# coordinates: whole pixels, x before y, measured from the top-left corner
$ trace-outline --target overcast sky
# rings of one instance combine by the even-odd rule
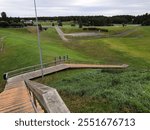
[[[138,15],[148,13],[150,13],[150,0],[36,0],[37,4],[38,14],[38,16],[60,16],[79,15],[104,15],[108,16],[117,15],[125,15],[123,14]],[[4,11],[7,13],[8,17],[11,16],[21,17],[34,16],[34,0],[0,0],[0,12]]]

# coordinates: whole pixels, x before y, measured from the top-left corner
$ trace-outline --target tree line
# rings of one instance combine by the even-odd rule
[[[149,26],[150,24],[150,14],[146,13],[146,14],[136,16],[128,15],[119,15],[110,17],[104,16],[69,16],[51,17],[39,17],[37,18],[41,21],[48,21],[52,23],[53,26],[54,24],[53,21],[58,21],[58,25],[62,26],[62,22],[70,21],[73,23],[70,25],[74,26],[75,24],[79,24],[79,27],[86,26],[111,26],[115,24],[124,24],[122,25],[129,24],[140,24],[144,26]],[[7,17],[6,13],[4,12],[1,13],[0,22],[0,27],[1,25],[8,26],[24,26],[25,24],[24,20],[25,21],[27,21],[31,20],[35,21],[35,17],[24,17],[26,18],[20,17]]]

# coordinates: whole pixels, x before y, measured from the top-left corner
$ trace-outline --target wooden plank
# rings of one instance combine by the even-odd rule
[[[20,81],[24,81],[26,79],[32,79],[37,78],[42,76],[41,71],[42,70],[38,70],[36,71],[35,71],[23,74],[10,78],[7,80],[7,83],[15,83]],[[46,68],[43,69],[44,75],[50,74],[56,72],[63,70],[68,68],[69,67],[63,64],[59,64],[61,65],[58,65]]]
[[[60,64],[58,65],[46,68],[43,69],[44,75],[50,74],[56,72],[67,69],[71,68],[70,69],[88,68],[91,69],[93,68],[98,69],[124,69],[128,67],[129,66],[125,64],[121,65],[102,65],[86,64]],[[12,83],[20,81],[24,81],[26,79],[32,79],[37,78],[42,76],[41,71],[42,70],[35,70],[37,71],[30,72],[16,76],[13,77],[8,79],[7,81],[8,83]]]
[[[24,112],[26,113],[31,112],[35,112],[33,108],[32,103],[31,103],[28,91],[24,82],[20,81],[22,82],[18,82],[13,84],[9,84],[9,86],[13,86],[18,85],[17,89],[16,87],[11,89],[6,90],[1,94],[0,95],[0,112],[9,112],[13,113],[18,112]],[[41,113],[43,111],[39,105],[38,103],[38,108]]]
[[[27,87],[29,87],[29,89],[33,92],[35,96],[39,101],[43,107],[44,107],[47,112],[52,113],[67,113],[71,112],[69,110],[59,95],[56,89],[46,86],[42,84],[37,83],[29,80],[26,80]]]
[[[123,69],[128,67],[129,66],[124,64],[122,65],[100,65],[86,64],[65,64],[70,67],[69,68],[73,69],[74,68],[86,68],[93,69],[91,68],[102,69]]]

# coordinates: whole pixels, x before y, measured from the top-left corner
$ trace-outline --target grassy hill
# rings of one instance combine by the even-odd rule
[[[29,66],[32,65],[39,64],[39,53],[37,43],[37,37],[35,31],[35,29],[28,28],[22,29],[14,29],[8,28],[10,29],[4,29],[0,28],[0,37],[4,37],[5,35],[5,39],[3,40],[4,46],[4,48],[2,52],[0,52],[0,64],[1,62],[0,69],[0,87],[2,91],[3,85],[2,83],[3,81],[2,77],[3,73],[16,69]],[[88,57],[81,53],[68,48],[63,45],[63,43],[59,37],[54,29],[49,29],[48,31],[42,32],[41,33],[41,44],[43,55],[43,61],[46,62],[50,62],[55,59],[53,57],[66,55],[68,54],[72,59],[79,61],[77,60],[83,61],[88,59]]]
[[[37,81],[52,87],[55,87],[59,92],[61,96],[67,105],[71,112],[126,112],[150,112],[150,71],[133,71],[133,70],[121,72],[117,71],[110,71],[92,70],[86,69],[88,70],[70,70],[57,73],[53,74],[54,75],[47,76],[43,79],[37,79]]]
[[[118,112],[116,111],[125,112],[149,112],[150,92],[149,73],[148,69],[150,68],[150,27],[124,27],[105,27],[110,31],[105,35],[110,36],[106,38],[96,37],[74,38],[70,38],[71,42],[67,43],[63,42],[59,37],[54,28],[51,28],[46,31],[41,32],[41,43],[43,55],[43,62],[50,62],[57,56],[69,55],[73,63],[74,62],[94,63],[113,64],[129,64],[130,66],[127,72],[119,73],[113,73],[107,72],[102,74],[100,70],[85,70],[63,72],[58,75],[51,75],[46,77],[44,81],[39,81],[51,86],[57,87],[70,109],[74,112]],[[4,82],[2,77],[3,73],[16,69],[32,65],[39,64],[39,54],[37,44],[37,39],[36,32],[35,28],[30,28],[14,29],[10,28],[4,29],[0,28],[0,38],[6,37],[0,42],[4,44],[4,49],[0,53],[0,91],[2,91],[4,87]],[[76,32],[80,31],[76,26],[75,30],[73,27],[64,26],[66,32]],[[67,75],[67,79],[63,78],[66,73]],[[89,80],[85,81],[89,76]],[[121,99],[116,99],[119,97]],[[121,107],[116,107],[119,105]],[[89,106],[93,105],[93,107]],[[132,99],[128,98],[131,97]]]

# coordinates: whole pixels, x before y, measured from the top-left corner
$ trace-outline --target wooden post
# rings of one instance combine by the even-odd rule
[[[59,65],[61,62],[61,56],[59,56]]]
[[[57,57],[54,58],[55,65],[57,65]]]

